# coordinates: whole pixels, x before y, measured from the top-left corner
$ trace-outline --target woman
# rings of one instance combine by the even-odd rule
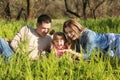
[[[63,31],[67,36],[68,37],[73,41],[75,41],[76,49],[77,52],[80,52],[81,47],[82,48],[84,52],[85,53],[81,54],[84,58],[84,59],[88,59],[90,55],[92,50],[94,49],[98,49],[104,51],[105,53],[105,55],[115,56],[116,55],[120,56],[120,34],[116,34],[112,33],[104,34],[98,33],[84,27],[77,22],[77,21],[71,19],[66,21],[65,20],[63,27]]]

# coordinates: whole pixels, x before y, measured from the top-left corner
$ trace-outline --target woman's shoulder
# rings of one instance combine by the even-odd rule
[[[81,36],[82,37],[89,37],[95,33],[91,30],[86,28],[83,32]]]
[[[96,36],[96,32],[95,32],[91,30],[86,28],[84,31],[84,32],[80,39],[81,40],[85,42],[93,42],[94,41]]]

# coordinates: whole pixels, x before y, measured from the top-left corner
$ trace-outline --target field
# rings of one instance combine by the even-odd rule
[[[0,80],[119,80],[120,78],[120,58],[119,60],[117,56],[111,58],[110,56],[106,57],[103,57],[103,55],[99,56],[99,55],[100,52],[96,51],[93,51],[92,54],[97,53],[98,55],[94,56],[95,55],[91,55],[90,60],[86,60],[80,59],[80,61],[77,61],[73,59],[68,55],[66,55],[61,58],[57,58],[55,55],[51,54],[47,57],[43,57],[42,59],[36,61],[32,61],[28,59],[28,56],[29,52],[25,51],[24,47],[20,47],[20,49],[16,51],[14,55],[11,58],[10,63],[5,60],[4,61],[4,57],[0,56]],[[97,32],[103,33],[107,33],[111,32],[116,33],[120,33],[120,18],[102,18],[100,19],[95,19],[97,20],[90,19],[85,21],[83,20],[78,20],[80,23],[88,28],[93,30]],[[4,38],[8,38],[9,40],[13,40],[12,39],[17,32],[18,32],[20,28],[26,25],[33,26],[35,27],[36,25],[36,20],[31,20],[27,22],[23,21],[24,20],[16,21],[13,20],[9,22],[4,20],[0,20],[0,36]],[[52,23],[52,28],[50,29],[54,29],[57,31],[62,31],[62,26],[63,22],[67,19],[54,19]]]

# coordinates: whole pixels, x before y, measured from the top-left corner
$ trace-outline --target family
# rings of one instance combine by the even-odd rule
[[[116,56],[120,57],[120,34],[111,33],[103,34],[95,32],[81,25],[80,23],[73,19],[66,20],[63,24],[63,32],[55,32],[52,36],[48,34],[51,27],[52,20],[50,19],[52,18],[45,14],[43,14],[38,17],[36,25],[36,29],[33,28],[29,26],[25,26],[21,28],[19,32],[17,33],[9,45],[3,38],[0,38],[0,55],[2,55],[6,57],[7,58],[11,57],[14,53],[19,47],[19,44],[21,41],[26,39],[29,42],[28,47],[29,52],[30,50],[29,58],[32,60],[37,60],[38,58],[38,54],[40,54],[44,51],[48,54],[50,53],[52,49],[55,51],[55,55],[56,55],[59,57],[63,56],[66,52],[67,52],[80,58],[87,59],[89,58],[92,52],[92,50],[97,49],[98,49],[104,52],[105,55]],[[81,54],[81,48],[83,52]]]

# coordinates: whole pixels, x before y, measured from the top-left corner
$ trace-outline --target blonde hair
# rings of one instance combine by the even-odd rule
[[[65,28],[70,27],[79,37],[81,33],[85,28],[86,27],[84,27],[80,24],[74,19],[70,19],[70,20],[65,21],[63,25],[63,32],[66,33],[65,30]]]

